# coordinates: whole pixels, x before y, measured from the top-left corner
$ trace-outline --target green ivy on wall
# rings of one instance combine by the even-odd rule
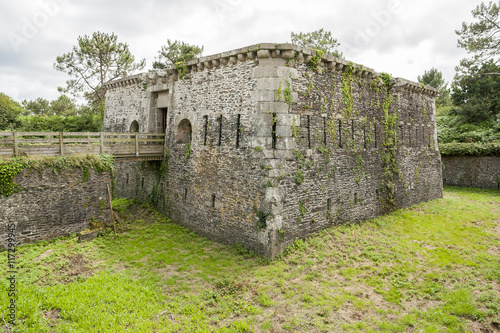
[[[389,205],[394,205],[395,203],[394,192],[396,177],[400,177],[399,164],[397,158],[397,148],[398,142],[397,131],[399,118],[397,112],[390,112],[390,106],[392,102],[392,94],[391,96],[390,91],[392,76],[386,73],[381,73],[380,78],[383,84],[381,90],[385,96],[382,106],[384,119],[384,138],[382,154],[383,167],[385,179],[382,190],[386,192],[386,200]]]
[[[342,81],[341,86],[342,96],[342,100],[344,107],[342,110],[342,116],[343,120],[347,123],[353,117],[354,113],[354,109],[353,86],[353,63],[349,62],[346,70],[342,74]]]
[[[175,62],[175,68],[178,72],[178,77],[179,79],[183,79],[186,74],[187,66],[185,65],[185,61]]]
[[[0,195],[7,196],[5,197],[12,195],[18,188],[17,184],[13,183],[13,178],[23,169],[22,165],[18,160],[7,163],[3,163],[0,160]]]
[[[88,179],[88,170],[92,169],[99,173],[108,172],[111,176],[113,188],[115,182],[113,155],[103,154],[98,155],[90,154],[83,155],[59,156],[50,156],[34,158],[23,156],[6,159],[0,159],[0,195],[7,197],[20,190],[19,186],[14,181],[14,177],[23,170],[35,170],[40,171],[46,168],[50,169],[56,173],[60,173],[69,168],[77,168],[82,169],[82,180]]]
[[[191,156],[192,152],[191,147],[191,143],[187,143],[185,146],[185,150],[184,155],[186,163],[188,159]]]
[[[318,71],[322,56],[324,55],[324,51],[318,49],[314,49],[314,50],[316,53],[317,54],[313,55],[309,63],[309,67],[315,71]]]

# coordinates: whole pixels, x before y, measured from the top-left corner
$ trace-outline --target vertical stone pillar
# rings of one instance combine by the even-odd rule
[[[268,169],[268,179],[274,186],[266,188],[265,200],[261,203],[262,209],[271,214],[267,221],[267,227],[259,232],[259,239],[266,250],[266,255],[271,258],[275,258],[283,249],[285,244],[280,239],[280,233],[283,229],[283,222],[282,213],[286,190],[279,185],[279,179],[285,177],[287,173],[287,166],[286,159],[293,159],[293,150],[297,147],[293,137],[292,126],[300,126],[300,119],[289,112],[292,104],[298,101],[298,93],[293,91],[294,80],[298,77],[296,69],[291,68],[286,65],[286,59],[276,56],[275,52],[280,51],[258,50],[257,55],[259,64],[254,70],[253,76],[256,80],[256,88],[252,93],[252,98],[256,106],[253,122],[255,130],[254,135],[250,140],[252,149],[258,146],[263,150],[256,155]]]

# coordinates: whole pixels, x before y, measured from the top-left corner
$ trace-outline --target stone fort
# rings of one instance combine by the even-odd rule
[[[369,219],[395,209],[442,197],[442,175],[441,160],[437,145],[434,100],[437,90],[400,78],[394,78],[366,67],[316,51],[290,44],[271,44],[265,43],[191,60],[166,70],[135,75],[107,83],[104,130],[111,132],[166,132],[165,155],[162,163],[129,161],[116,164],[116,195],[148,200],[174,221],[210,238],[230,244],[239,244],[273,259],[291,243],[329,226]]]

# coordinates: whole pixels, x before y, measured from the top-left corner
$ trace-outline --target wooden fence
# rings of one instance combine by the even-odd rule
[[[164,152],[165,133],[120,133],[98,132],[0,132],[0,157],[8,157],[24,155],[31,156],[48,156],[80,154],[98,154],[102,153],[111,154],[117,157],[163,156]]]

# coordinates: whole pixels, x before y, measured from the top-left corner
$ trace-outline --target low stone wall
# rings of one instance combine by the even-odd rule
[[[500,189],[500,156],[442,156],[443,172],[443,185],[476,187],[483,188]]]
[[[159,179],[158,172],[160,165],[160,161],[115,161],[115,168],[116,186],[113,193],[114,197],[118,198],[137,199],[144,202],[150,202],[159,210],[163,212],[165,207],[164,198],[164,189],[166,182]],[[161,204],[158,208],[158,201],[161,194]]]
[[[111,222],[107,189],[107,184],[112,183],[109,173],[96,173],[93,169],[88,170],[88,176],[82,177],[82,169],[69,168],[57,174],[50,169],[44,169],[40,171],[24,170],[14,177],[14,182],[20,187],[20,191],[8,197],[0,197],[0,247],[5,248],[14,240],[16,245],[34,242],[40,240],[45,240],[78,232],[89,228],[91,222],[100,222],[106,224]]]

